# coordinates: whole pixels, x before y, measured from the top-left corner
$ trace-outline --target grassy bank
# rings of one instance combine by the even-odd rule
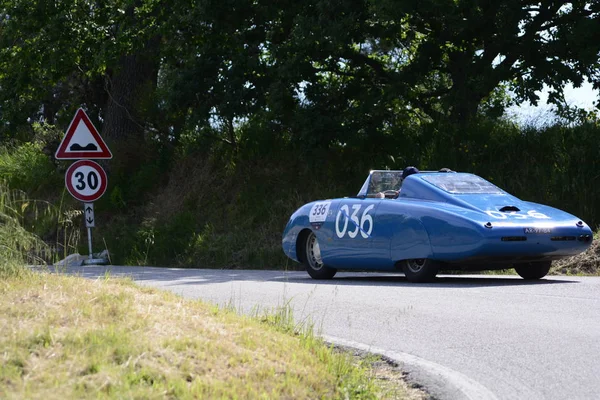
[[[375,356],[358,359],[329,347],[313,334],[311,325],[295,325],[289,308],[249,318],[197,301],[189,301],[170,293],[136,286],[131,280],[106,278],[97,280],[33,271],[23,265],[37,260],[45,245],[38,237],[24,229],[25,214],[31,203],[22,192],[10,190],[6,185],[0,185],[0,379],[0,399],[161,398],[403,398],[421,398],[423,393],[407,388],[400,371],[394,371],[394,384],[390,386],[390,373]]]
[[[80,278],[50,274],[29,274],[25,277],[0,279],[0,346],[3,350],[0,366],[0,399],[29,398],[60,399],[99,398],[351,398],[405,398],[408,394],[399,386],[383,389],[377,382],[367,362],[357,363],[347,354],[337,352],[325,345],[308,330],[294,326],[288,313],[282,312],[258,319],[245,317],[195,301],[188,301],[169,293],[138,287],[129,281],[108,278],[92,281]]]

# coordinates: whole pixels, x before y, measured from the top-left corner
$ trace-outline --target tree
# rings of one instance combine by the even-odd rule
[[[37,120],[65,125],[79,106],[83,106],[102,124],[103,135],[118,147],[121,142],[143,143],[146,117],[143,106],[154,93],[159,65],[157,51],[159,36],[153,23],[158,18],[162,8],[158,2],[94,1],[58,2],[13,0],[1,2],[0,58],[3,62],[0,77],[0,116],[9,123],[0,128],[6,136],[13,134],[18,127]]]
[[[511,0],[425,0],[417,2],[405,0],[308,0],[303,2],[254,0],[196,1],[186,0],[89,0],[62,2],[3,0],[0,4],[0,100],[1,135],[13,135],[31,119],[67,124],[75,108],[83,104],[102,125],[103,135],[117,147],[136,150],[148,137],[173,145],[182,131],[215,136],[235,147],[240,139],[240,127],[252,121],[269,121],[270,133],[324,148],[333,145],[360,147],[398,135],[430,120],[446,120],[459,125],[473,119],[486,103],[486,110],[501,110],[509,98],[502,95],[505,88],[514,91],[516,101],[538,102],[536,92],[545,85],[554,90],[549,100],[560,105],[565,82],[578,86],[587,78],[600,88],[599,60],[600,0],[571,2]]]
[[[395,1],[373,2],[373,15],[377,16],[376,25],[388,34],[372,38],[377,43],[385,44],[393,50],[382,53],[388,55],[403,48],[412,48],[402,65],[392,66],[376,53],[357,55],[353,57],[368,56],[373,70],[392,80],[401,80],[414,86],[410,96],[415,106],[422,109],[433,118],[448,117],[455,122],[464,122],[474,117],[480,105],[504,82],[516,93],[516,101],[529,101],[535,104],[539,99],[536,92],[546,85],[554,91],[549,100],[557,104],[562,101],[562,88],[570,81],[577,87],[587,78],[600,88],[599,62],[600,44],[596,38],[600,33],[600,1],[537,2],[519,0],[491,1],[487,0],[427,1],[399,3]],[[400,38],[412,38],[408,43]]]

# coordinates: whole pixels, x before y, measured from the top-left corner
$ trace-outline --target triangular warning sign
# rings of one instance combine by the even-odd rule
[[[112,154],[83,109],[79,108],[69,126],[66,133],[55,154],[55,159],[112,159]]]

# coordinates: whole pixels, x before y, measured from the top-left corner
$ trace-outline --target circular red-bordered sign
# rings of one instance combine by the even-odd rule
[[[107,186],[107,175],[101,166],[96,162],[89,160],[81,160],[72,164],[67,170],[65,176],[65,184],[72,196],[81,201],[86,202],[92,202],[99,199],[105,193]]]

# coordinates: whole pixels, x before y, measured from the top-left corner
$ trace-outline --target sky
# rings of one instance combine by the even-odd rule
[[[543,125],[553,119],[555,115],[552,111],[553,106],[547,104],[548,90],[546,89],[539,93],[540,99],[537,107],[524,103],[510,107],[507,111],[507,115],[518,122],[524,124]],[[600,99],[598,91],[592,88],[592,84],[586,82],[579,88],[575,88],[570,84],[565,87],[565,98],[569,105],[575,105],[588,110],[593,109]]]

